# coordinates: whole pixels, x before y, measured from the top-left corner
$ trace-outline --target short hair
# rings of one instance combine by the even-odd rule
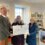
[[[1,9],[6,9],[6,10],[8,9],[4,6],[3,5],[0,9],[3,10]]]

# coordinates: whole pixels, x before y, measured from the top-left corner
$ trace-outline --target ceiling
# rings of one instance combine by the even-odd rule
[[[45,3],[45,0],[25,0],[26,2],[33,3]]]
[[[12,0],[15,1],[20,1],[30,3],[45,3],[45,0]]]
[[[15,2],[22,2],[33,3],[45,3],[45,0],[0,0],[0,1],[5,2],[12,2],[10,1]]]

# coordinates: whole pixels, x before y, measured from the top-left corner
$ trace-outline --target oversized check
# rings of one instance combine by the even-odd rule
[[[29,34],[29,25],[21,25],[23,26],[19,25],[15,25],[17,26],[13,26],[13,35],[18,35],[25,34]]]

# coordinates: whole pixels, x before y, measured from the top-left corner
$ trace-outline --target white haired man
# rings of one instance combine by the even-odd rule
[[[0,18],[0,45],[8,45],[8,40],[7,40],[10,35],[9,29],[11,26],[11,25],[7,17],[7,11],[6,7],[2,6],[0,10],[1,13]]]

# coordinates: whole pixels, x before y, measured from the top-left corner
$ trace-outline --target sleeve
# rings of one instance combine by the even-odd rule
[[[4,29],[3,30],[3,26],[1,22],[0,24],[0,39],[2,34],[2,33]]]
[[[31,33],[31,35],[34,34],[38,34],[39,29],[37,24],[35,24],[35,31]]]
[[[39,31],[39,28],[37,24],[36,25],[36,33],[40,32]]]
[[[3,29],[3,21],[1,15],[0,18],[0,33]]]
[[[4,38],[2,37],[5,33],[3,23],[1,15],[0,18],[0,39]]]
[[[13,31],[12,26],[8,18],[7,18],[9,30],[9,31],[12,35]]]

